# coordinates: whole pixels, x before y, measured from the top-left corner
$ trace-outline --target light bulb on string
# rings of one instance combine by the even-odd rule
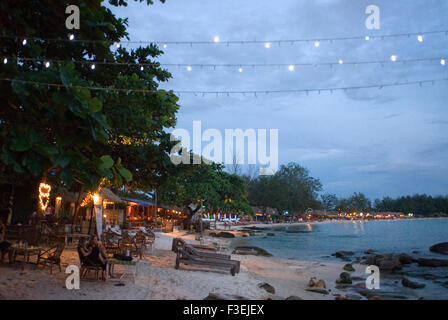
[[[91,70],[95,70],[96,67],[95,64],[91,64],[91,67],[90,65]]]
[[[144,69],[144,67],[142,65],[140,68],[140,71],[143,71]]]
[[[445,59],[441,59],[440,64],[441,62],[441,65],[445,66],[446,64],[446,60]]]
[[[220,40],[219,36],[215,36],[214,38],[214,42],[217,43],[221,42],[220,41]]]
[[[265,43],[265,47],[266,49],[270,48],[271,44],[268,42]]]
[[[242,73],[243,72],[243,68],[241,67],[239,67],[238,70],[238,72]]]
[[[27,40],[25,38],[22,42],[22,45],[26,46],[25,45],[27,44]]]
[[[167,44],[165,44],[167,43],[163,44],[163,48],[167,48]]]
[[[117,49],[121,47],[121,44],[117,42],[116,45],[116,47]]]
[[[50,62],[48,61],[45,62],[45,67],[48,68],[50,67]]]
[[[74,40],[75,37],[74,34],[69,34],[69,39],[70,41]]]
[[[187,66],[187,71],[191,71],[192,69],[192,67],[191,66]]]
[[[320,42],[319,41],[315,41],[314,45],[315,47],[319,47],[320,46]]]
[[[418,35],[417,39],[419,42],[423,42],[423,35]]]
[[[343,64],[343,60],[341,59],[340,58],[338,62],[341,66]]]
[[[397,60],[397,56],[396,55],[392,55],[391,57],[391,61],[394,62]]]
[[[289,65],[288,68],[288,70],[292,72],[292,70],[293,72],[295,68],[294,65]]]
[[[368,36],[365,36],[365,40],[368,41],[370,40],[370,36],[366,35]]]
[[[6,57],[5,57],[3,61],[4,64],[7,64],[8,60]]]

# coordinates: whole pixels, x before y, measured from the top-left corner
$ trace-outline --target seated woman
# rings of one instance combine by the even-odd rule
[[[85,239],[80,239],[78,246],[78,252],[82,263],[88,265],[100,265],[104,270],[106,269],[107,257],[103,248],[98,242],[97,237],[93,236],[87,244]]]

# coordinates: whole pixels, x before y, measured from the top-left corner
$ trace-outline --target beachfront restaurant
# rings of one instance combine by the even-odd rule
[[[126,211],[126,220],[130,225],[130,227],[139,227],[143,226],[147,224],[151,224],[154,222],[155,212],[155,205],[152,201],[148,200],[144,200],[131,198],[123,198],[123,200],[127,202],[128,205]]]
[[[93,203],[94,193],[87,193],[83,194],[77,218],[77,222],[74,226],[68,223],[74,215],[75,209],[75,204],[78,199],[79,193],[70,192],[63,188],[57,188],[53,194],[55,198],[54,209],[55,217],[60,219],[62,218],[66,218],[67,222],[64,228],[64,233],[72,233],[93,234],[96,227],[96,221]],[[124,214],[124,202],[108,188],[102,188],[97,193],[102,202],[103,210],[103,226],[108,225],[122,225],[125,219]]]

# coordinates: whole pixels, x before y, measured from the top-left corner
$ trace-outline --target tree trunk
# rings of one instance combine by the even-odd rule
[[[73,225],[77,222],[76,221],[80,207],[82,199],[83,193],[83,185],[80,184],[79,187],[79,192],[77,200],[75,204],[75,208],[72,221],[72,225]]]

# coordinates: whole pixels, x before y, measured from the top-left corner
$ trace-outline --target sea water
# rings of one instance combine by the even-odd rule
[[[390,220],[370,221],[336,221],[313,223],[294,224],[284,227],[277,227],[273,225],[265,232],[272,232],[275,236],[255,236],[237,239],[233,242],[233,246],[240,245],[252,245],[260,247],[268,251],[275,257],[287,259],[321,261],[336,260],[330,255],[338,250],[361,252],[371,249],[381,253],[404,253],[411,254],[417,251],[419,257],[448,258],[448,256],[431,253],[428,247],[441,242],[448,242],[448,219],[435,219]]]

